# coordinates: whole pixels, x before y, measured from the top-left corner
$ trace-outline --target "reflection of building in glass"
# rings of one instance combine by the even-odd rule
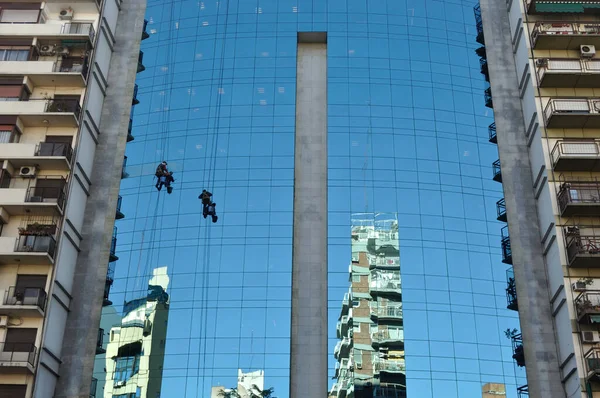
[[[223,386],[218,386],[212,387],[210,398],[252,398],[251,392],[256,393],[256,390],[263,391],[264,389],[264,371],[262,370],[252,371],[254,372],[243,373],[241,369],[238,369],[238,376],[237,387],[233,388],[227,388]]]
[[[506,398],[506,389],[504,384],[494,383],[488,383],[483,385],[482,390],[482,398]]]
[[[336,328],[339,341],[335,348],[334,355],[337,360],[335,376],[337,380],[330,392],[330,396],[341,397],[406,397],[406,386],[402,300],[399,251],[398,224],[394,214],[384,215],[362,214],[353,216],[352,233],[352,263],[349,268],[350,290],[344,295],[341,314]]]
[[[108,343],[106,347],[106,379],[103,393],[105,398],[154,397],[160,397],[168,316],[169,312],[169,295],[165,292],[169,283],[169,278],[166,272],[166,266],[153,270],[153,276],[149,282],[147,297],[133,300],[125,303],[120,325],[111,328],[108,334]]]

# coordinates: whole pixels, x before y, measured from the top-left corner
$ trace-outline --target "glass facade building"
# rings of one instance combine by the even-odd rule
[[[273,388],[277,398],[289,397],[295,159],[296,93],[298,32],[327,32],[328,252],[328,287],[329,377],[335,377],[338,318],[352,281],[350,271],[355,260],[357,219],[372,218],[374,226],[382,213],[394,223],[390,233],[398,290],[393,309],[401,312],[403,321],[393,330],[402,339],[403,375],[395,378],[408,398],[479,398],[488,383],[505,384],[507,397],[517,397],[517,386],[525,384],[523,369],[515,366],[511,341],[503,332],[519,328],[517,314],[506,308],[506,265],[502,263],[500,226],[495,205],[502,196],[501,185],[492,180],[492,162],[498,158],[495,146],[488,141],[488,127],[494,119],[483,98],[484,81],[475,49],[479,47],[472,1],[448,0],[174,0],[169,2],[149,0],[146,13],[148,38],[142,44],[144,70],[138,73],[135,111],[120,195],[123,218],[119,220],[114,275],[100,326],[105,332],[96,360],[97,397],[181,397],[210,397],[214,386],[236,388],[241,373],[264,371],[264,388]],[[173,193],[155,190],[155,166],[165,159],[174,175]],[[203,216],[199,195],[204,188],[212,192],[219,218],[216,223]],[[169,283],[161,283],[161,299],[152,298],[148,289],[160,273]],[[154,335],[144,329],[149,318],[163,323]],[[379,275],[368,283],[379,283]]]

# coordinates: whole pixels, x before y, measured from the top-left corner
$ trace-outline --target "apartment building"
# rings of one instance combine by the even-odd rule
[[[404,338],[399,250],[398,243],[398,222],[392,217],[375,221],[371,219],[356,223],[352,229],[352,262],[349,267],[350,290],[344,294],[341,311],[336,330],[339,341],[335,347],[334,356],[337,360],[334,377],[337,381],[330,390],[329,397],[406,397],[406,382],[404,348]]]
[[[86,204],[97,188],[111,182],[97,178],[98,159],[118,153],[118,142],[126,140],[126,129],[109,129],[103,107],[108,100],[131,97],[133,83],[109,89],[109,73],[117,59],[112,56],[118,45],[116,35],[118,19],[124,14],[121,0],[47,1],[0,2],[0,327],[0,396],[13,398],[62,396],[55,389],[63,361],[63,339],[68,322],[79,322],[74,317],[74,290],[82,285],[75,274],[106,272],[108,262],[80,264],[78,258],[83,250],[86,226],[94,221],[111,222],[122,214],[111,205],[117,203],[117,197],[106,196],[110,218],[99,214],[97,220],[84,220],[90,210]],[[114,261],[114,246],[109,249],[110,233],[95,243],[105,248],[107,260]],[[137,31],[139,45],[143,18],[129,28]],[[80,380],[90,392],[90,377]],[[102,296],[88,298],[91,302],[101,302]],[[83,346],[87,345],[86,338],[75,340]],[[94,334],[93,323],[86,327]],[[137,66],[132,65],[133,77]],[[122,152],[117,167],[122,163]]]
[[[519,388],[519,396],[545,397],[600,397],[600,200],[600,49],[600,22],[597,3],[592,1],[572,1],[536,0],[497,2],[482,0],[478,41],[486,46],[482,54],[482,71],[491,84],[486,96],[495,115],[495,126],[489,140],[498,144],[500,159],[495,165],[494,177],[503,183],[505,198],[499,205],[498,217],[507,223],[503,235],[502,246],[505,262],[514,265],[513,274],[508,279],[509,306],[520,311],[523,359],[529,384]]]

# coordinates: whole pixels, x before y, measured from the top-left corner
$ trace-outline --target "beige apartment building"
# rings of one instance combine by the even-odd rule
[[[521,388],[518,395],[538,398],[565,397],[600,397],[600,92],[600,5],[597,1],[516,0],[500,1],[482,0],[479,40],[483,45],[482,71],[490,81],[489,99],[496,121],[492,142],[497,142],[500,158],[494,176],[503,182],[508,230],[502,248],[507,248],[514,268],[528,385]]]
[[[99,158],[109,151],[121,157],[115,160],[116,167],[121,168],[125,141],[133,138],[127,132],[128,107],[124,106],[120,128],[110,128],[104,107],[107,101],[131,102],[136,65],[131,65],[130,82],[120,87],[108,87],[109,73],[126,49],[117,50],[120,46],[138,52],[144,14],[128,27],[137,36],[137,46],[118,42],[118,18],[134,18],[120,0],[34,1],[0,2],[0,380],[0,398],[17,398],[65,396],[56,386],[64,359],[63,338],[70,322],[78,323],[76,290],[83,282],[82,275],[106,275],[109,261],[114,261],[114,242],[109,235],[116,216],[122,215],[116,207],[118,195],[107,195],[108,209],[93,213],[109,233],[95,244],[103,247],[100,259],[83,266],[78,258],[85,247],[86,226],[95,220],[84,219],[93,212],[87,199],[99,188],[118,185],[118,176],[114,181],[102,180],[96,171]],[[95,344],[98,321],[85,324],[91,335],[71,342],[75,345]],[[80,383],[90,391],[91,371],[80,367]],[[99,283],[98,294],[88,298],[89,303],[102,304],[103,283]]]

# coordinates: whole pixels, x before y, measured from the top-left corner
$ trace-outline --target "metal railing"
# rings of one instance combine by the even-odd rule
[[[600,72],[600,60],[590,59],[554,58],[541,58],[536,61],[538,77],[542,78],[544,74],[551,71],[562,72],[582,73],[584,72],[589,73]]]
[[[81,112],[81,108],[79,100],[73,99],[52,99],[47,101],[45,112],[66,113],[74,113],[76,118],[79,119]]]
[[[591,372],[598,373],[600,372],[600,347],[593,347],[585,353],[584,358],[586,366],[587,373]]]
[[[4,305],[16,306],[20,305],[27,306],[36,306],[42,310],[45,310],[47,294],[43,288],[32,288],[11,286],[8,291],[5,292],[4,301]]]
[[[600,182],[596,181],[586,181],[574,182],[568,181],[563,183],[560,187],[559,193],[557,195],[557,199],[560,211],[563,212],[569,204],[584,203],[598,203],[600,206]]]
[[[114,281],[114,277],[116,265],[116,262],[112,261],[108,263],[107,274],[106,278],[109,283],[113,283],[111,282]]]
[[[488,87],[484,92],[485,106],[491,108],[493,108],[493,103],[492,96],[491,87]]]
[[[35,156],[63,156],[68,159],[66,160],[70,163],[73,156],[73,149],[70,144],[65,143],[61,142],[40,142],[37,146],[35,152]]]
[[[121,178],[125,178],[128,177],[128,174],[126,170],[127,162],[127,156],[124,156],[124,158],[122,168],[122,173]]]
[[[390,329],[386,329],[382,330],[376,330],[371,333],[371,338],[373,342],[395,341],[402,342],[404,341],[404,333],[403,329],[392,329],[393,333],[390,333]]]
[[[514,272],[512,268],[511,268],[506,271],[507,277],[507,286],[505,290],[506,291],[507,307],[509,309],[518,311],[518,304]]]
[[[600,155],[599,143],[593,140],[581,141],[560,140],[555,145],[551,153],[551,159],[554,167],[561,156],[575,157],[579,156],[583,157],[596,156]]]
[[[500,161],[499,159],[492,163],[493,173],[493,179],[496,180],[501,181],[501,168]]]
[[[140,39],[144,40],[148,38],[150,36],[147,31],[148,20],[144,20],[143,28],[142,33],[142,38]]]
[[[96,396],[97,384],[98,380],[96,378],[92,378],[90,388],[90,398],[95,398]]]
[[[121,213],[122,200],[122,196],[120,194],[118,197],[116,211],[117,213]]]
[[[484,76],[486,81],[489,81],[489,73],[487,59],[483,58],[480,58],[480,71]]]
[[[96,344],[97,349],[102,349],[103,345],[104,333],[104,329],[100,328],[99,328],[98,332],[97,341],[97,346]]]
[[[140,50],[138,60],[137,72],[139,73],[145,70],[145,66],[143,64],[143,58],[144,54],[143,51]]]
[[[508,233],[508,226],[504,226],[501,230],[501,244],[503,260],[502,261],[507,264],[512,264],[512,253],[509,234]]]
[[[37,352],[37,347],[33,344],[29,343],[13,342],[0,342],[0,363],[8,363],[25,362],[33,367],[35,365],[35,361]]]
[[[547,125],[552,116],[559,114],[565,115],[569,114],[574,115],[596,114],[600,113],[600,99],[596,98],[587,99],[577,98],[551,98],[544,109],[545,124]]]
[[[111,240],[110,253],[111,257],[116,257],[117,236],[117,228],[116,225],[113,229],[113,234]]]
[[[56,203],[62,210],[64,205],[66,195],[64,186],[62,187],[30,187],[27,192],[25,202],[32,203]]]
[[[92,43],[94,40],[95,34],[95,30],[92,23],[74,22],[69,23],[65,23],[62,27],[61,34],[76,34],[78,35],[85,34],[87,35]]]
[[[137,97],[139,89],[138,85],[136,83],[134,86],[133,98],[132,99],[132,104],[135,105],[139,103],[139,99],[138,101]]]
[[[506,220],[506,208],[505,199],[503,198],[496,202],[497,215],[497,219],[500,220]]]
[[[403,359],[393,360],[386,360],[380,359],[373,362],[373,367],[376,372],[386,371],[397,372],[405,372],[406,370],[405,362]]]
[[[385,279],[381,277],[374,277],[370,280],[369,284],[370,290],[375,291],[385,291],[397,293],[401,293],[401,282],[399,274],[393,279]]]
[[[64,62],[67,60],[63,60],[55,62],[53,70],[54,72],[73,73],[79,73],[83,75],[86,80],[89,69],[89,61],[88,57],[86,57],[81,59],[81,63],[76,63],[69,59],[70,62]]]
[[[370,314],[379,318],[385,318],[383,317],[394,318],[403,318],[403,309],[401,304],[386,304],[380,305],[376,302],[371,302],[370,307]]]
[[[566,239],[567,257],[569,264],[579,255],[588,254],[600,254],[600,236],[586,235],[572,235],[566,234]]]
[[[15,252],[23,252],[46,253],[53,257],[54,257],[56,245],[56,240],[51,236],[22,235],[16,240],[15,248]]]
[[[497,142],[496,127],[495,122],[488,126],[489,141],[494,143]]]
[[[517,397],[520,398],[529,397],[528,390],[528,385],[524,385],[517,388]]]
[[[532,40],[534,45],[540,35],[589,35],[591,34],[596,35],[600,34],[600,24],[584,22],[580,23],[566,23],[563,21],[539,21],[541,22],[536,22],[532,30]]]
[[[586,291],[579,294],[576,298],[574,302],[577,315],[577,319],[579,320],[586,315],[591,314],[600,314],[600,291]]]

